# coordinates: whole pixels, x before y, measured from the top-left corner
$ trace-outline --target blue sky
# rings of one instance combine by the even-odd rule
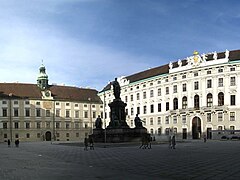
[[[240,49],[240,1],[236,0],[124,0],[7,0],[0,0],[0,82],[12,82],[35,83],[42,60],[47,69],[50,83],[54,83],[82,87],[89,87],[100,90],[111,80],[116,77],[129,75],[154,67],[191,56],[195,49],[202,53]]]

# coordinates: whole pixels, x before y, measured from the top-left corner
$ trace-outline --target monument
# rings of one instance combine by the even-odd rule
[[[94,130],[93,128],[93,133],[92,135],[94,139],[95,142],[123,142],[140,141],[141,137],[147,135],[147,129],[142,126],[142,123],[140,118],[139,118],[137,114],[134,120],[135,122],[135,128],[130,128],[127,123],[126,120],[126,114],[125,107],[128,105],[122,101],[120,97],[121,92],[121,88],[117,80],[117,78],[114,79],[116,80],[111,83],[111,84],[113,88],[113,91],[115,99],[110,103],[108,104],[110,108],[110,122],[106,129],[102,129],[102,122],[100,117],[97,118],[95,124],[96,128]]]

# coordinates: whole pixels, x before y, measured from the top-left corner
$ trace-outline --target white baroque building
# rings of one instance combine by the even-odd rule
[[[228,131],[234,133],[240,130],[240,95],[240,50],[229,51],[227,50],[224,52],[214,52],[200,55],[196,50],[193,55],[185,59],[154,68],[128,76],[118,78],[121,88],[121,98],[127,105],[126,109],[127,113],[127,122],[130,127],[134,127],[134,118],[137,113],[143,121],[145,126],[151,134],[157,138],[164,138],[169,135],[174,134],[180,139],[198,139],[205,135],[210,139],[213,135],[212,130],[219,130],[218,134],[224,131]],[[110,109],[108,105],[114,98],[112,88],[109,83],[99,94],[100,98],[104,102],[104,107],[106,114],[106,121],[108,125],[109,119],[109,113]]]

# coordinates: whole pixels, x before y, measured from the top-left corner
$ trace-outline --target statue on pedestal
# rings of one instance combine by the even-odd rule
[[[114,79],[116,80],[112,82],[111,85],[113,85],[113,88],[115,99],[122,99],[120,97],[120,93],[121,89],[119,84],[117,80],[117,78]]]
[[[95,122],[96,129],[102,129],[102,120],[99,115]]]
[[[136,116],[134,120],[135,124],[136,129],[137,128],[139,128],[143,127],[142,122],[142,121],[138,116],[138,114],[136,114]]]

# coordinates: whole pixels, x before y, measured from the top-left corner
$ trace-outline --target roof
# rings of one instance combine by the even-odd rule
[[[125,78],[130,81],[130,83],[145,79],[160,75],[167,74],[169,73],[169,64],[167,64],[153,68],[127,76]],[[234,51],[229,51],[229,61],[231,61],[240,60],[240,50],[232,50]],[[213,60],[213,53],[210,53],[206,54],[206,61],[210,61]],[[218,58],[220,59],[225,57],[225,52],[221,52],[217,53]],[[110,89],[110,84],[104,87],[104,88],[101,92],[105,91]],[[187,65],[187,61],[188,60],[184,59],[182,61],[182,66],[183,66]],[[173,67],[177,67],[177,61],[175,62],[173,62]]]
[[[51,94],[55,101],[56,100],[73,101],[88,102],[91,98],[91,102],[99,103],[103,103],[97,94],[97,90],[74,87],[66,86],[50,85],[48,89],[49,90],[51,91]],[[12,97],[17,98],[39,99],[42,99],[42,95],[41,90],[36,84],[13,83],[0,83],[0,98],[9,98],[9,94],[12,94]]]

